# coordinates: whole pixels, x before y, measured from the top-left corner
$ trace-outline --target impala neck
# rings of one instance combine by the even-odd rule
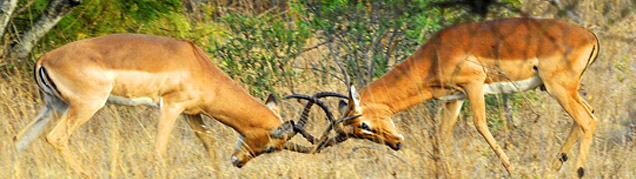
[[[426,48],[420,48],[411,56],[406,60],[397,65],[394,69],[366,86],[360,90],[361,106],[368,108],[374,108],[368,111],[374,111],[382,113],[386,116],[390,116],[407,109],[422,102],[430,99],[433,97],[430,86],[435,80],[434,76],[428,73],[431,66],[431,61],[422,56],[422,51]]]
[[[223,86],[210,87],[207,89],[215,89],[211,92],[213,97],[207,99],[204,105],[203,110],[210,116],[234,129],[243,136],[249,137],[268,133],[273,129],[281,125],[282,121],[278,116],[265,105],[250,95],[240,86],[236,83],[228,76],[221,72],[221,70],[215,67],[211,67],[220,72],[216,74],[224,74],[220,77],[216,76],[209,77],[214,80],[220,80],[212,84],[223,84]]]

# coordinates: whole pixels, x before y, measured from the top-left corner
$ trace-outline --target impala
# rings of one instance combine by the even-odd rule
[[[576,162],[576,172],[579,178],[584,175],[584,164],[588,153],[596,123],[592,108],[577,92],[583,73],[596,58],[599,51],[599,42],[595,35],[586,29],[557,20],[548,19],[512,18],[459,24],[439,31],[409,57],[385,75],[362,88],[358,94],[354,87],[350,87],[349,103],[341,103],[341,110],[346,116],[361,115],[361,117],[342,122],[339,134],[384,143],[395,149],[399,149],[403,138],[398,134],[390,116],[429,99],[437,99],[446,101],[445,120],[440,128],[444,139],[448,137],[460,111],[464,97],[469,100],[473,115],[474,125],[500,159],[509,174],[514,170],[508,158],[489,130],[486,122],[484,94],[492,94],[520,92],[542,86],[555,98],[563,108],[574,120],[571,130],[553,163],[553,169],[558,171],[567,159],[567,153],[579,137],[581,138],[578,158]]]
[[[252,158],[262,154],[290,148],[293,144],[285,142],[294,135],[293,122],[289,121],[284,123],[279,116],[276,98],[269,97],[266,106],[251,96],[238,84],[214,65],[197,46],[188,41],[170,38],[135,34],[116,34],[78,41],[67,44],[44,55],[37,62],[34,71],[35,81],[46,104],[35,119],[14,138],[18,153],[22,151],[35,139],[49,129],[46,139],[62,156],[72,169],[81,174],[87,175],[81,164],[69,151],[68,140],[71,134],[94,115],[107,102],[126,105],[146,105],[160,108],[160,119],[158,125],[156,144],[156,152],[161,156],[165,155],[170,133],[178,116],[183,114],[208,151],[213,150],[210,143],[213,139],[205,135],[212,132],[204,124],[200,114],[208,115],[237,131],[240,135],[239,143],[231,158],[234,166],[241,167]]]

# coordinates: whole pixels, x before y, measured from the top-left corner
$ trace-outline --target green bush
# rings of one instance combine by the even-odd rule
[[[39,41],[39,45],[34,48],[32,53],[35,60],[41,54],[70,42],[87,38],[117,33],[138,33],[179,38],[195,41],[195,43],[205,45],[208,41],[201,41],[204,37],[213,36],[217,36],[221,34],[220,26],[215,23],[194,23],[190,21],[187,14],[183,13],[184,9],[179,0],[158,1],[138,0],[125,1],[109,0],[95,0],[91,1],[86,1],[74,8],[72,12],[66,16],[46,35]],[[35,1],[32,5],[27,8],[25,12],[17,15],[12,22],[18,32],[26,30],[37,17],[42,14],[48,3],[47,1]]]
[[[271,92],[276,93],[274,87],[278,85],[288,86],[293,85],[295,72],[292,68],[292,60],[297,56],[299,51],[303,49],[307,39],[312,36],[305,22],[280,15],[262,14],[260,16],[249,14],[241,14],[231,13],[221,18],[221,22],[226,25],[229,31],[225,40],[221,41],[214,39],[210,40],[215,44],[208,51],[220,60],[219,67],[236,80],[238,80],[247,86],[250,93],[257,96],[263,96]]]
[[[302,0],[301,2],[304,6],[294,8],[307,8],[306,12],[299,9],[299,12],[305,12],[307,17],[311,17],[310,26],[314,32],[318,32],[318,38],[328,43],[329,53],[324,58],[333,59],[340,70],[346,72],[351,78],[351,83],[361,87],[392,69],[394,65],[404,60],[409,56],[435,32],[445,26],[465,21],[474,21],[482,18],[471,13],[464,7],[459,5],[443,8],[440,4],[450,2],[439,0],[386,0],[370,1],[348,0],[324,1]],[[506,16],[513,12],[500,7],[513,6],[521,3],[516,0],[499,1],[494,8],[501,8],[500,11],[493,11],[499,16]],[[335,68],[329,65],[321,64],[321,71],[328,71]]]

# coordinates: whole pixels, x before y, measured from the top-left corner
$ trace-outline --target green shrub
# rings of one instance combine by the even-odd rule
[[[225,40],[221,41],[214,39],[210,40],[215,44],[208,51],[220,60],[219,67],[236,80],[238,80],[247,86],[250,93],[257,96],[263,96],[271,92],[275,92],[274,87],[278,85],[288,86],[293,85],[295,72],[292,68],[292,60],[298,55],[297,52],[303,49],[307,39],[312,35],[304,22],[279,15],[263,14],[259,15],[230,13],[221,18],[221,22],[226,25],[229,31]]]

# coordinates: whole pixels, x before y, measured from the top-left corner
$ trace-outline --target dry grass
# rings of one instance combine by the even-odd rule
[[[153,150],[158,110],[142,107],[134,108],[108,105],[91,120],[74,133],[70,140],[71,149],[94,176],[101,178],[205,178],[211,177],[254,178],[424,178],[435,177],[435,172],[431,139],[435,126],[439,122],[423,104],[394,116],[397,127],[407,138],[402,150],[395,152],[384,146],[361,140],[351,140],[316,155],[297,154],[285,151],[261,156],[253,160],[241,169],[232,167],[229,158],[237,139],[237,134],[231,129],[211,119],[206,121],[214,130],[216,153],[214,157],[208,156],[201,143],[184,121],[180,119],[171,136],[165,166],[156,160]],[[583,82],[588,100],[595,109],[595,115],[599,120],[587,164],[586,176],[597,178],[636,178],[636,105],[636,61],[635,36],[636,32],[635,15],[631,13],[611,23],[605,16],[585,15],[584,19],[601,40],[601,55],[585,74]],[[514,126],[493,132],[517,169],[513,178],[568,178],[574,176],[574,159],[578,152],[577,144],[570,154],[571,158],[558,173],[548,170],[573,121],[547,93],[537,91],[538,101],[528,101],[524,106],[530,110],[513,110]],[[38,100],[36,91],[29,73],[20,73],[4,76],[0,83],[0,172],[0,178],[73,178],[77,177],[45,140],[36,140],[18,159],[11,138],[34,118],[42,102]],[[450,163],[450,168],[457,178],[501,178],[507,176],[499,160],[472,125],[470,112],[463,112],[445,157]],[[339,82],[314,76],[311,72],[300,73],[308,80],[297,86],[295,90],[302,93],[313,93],[319,89],[341,92],[346,88]],[[284,119],[297,119],[301,104],[291,101],[283,103]],[[315,109],[311,124],[315,133],[325,126],[321,113]],[[581,3],[578,12],[603,8],[599,3]],[[549,11],[529,11],[530,15],[550,16]],[[308,54],[298,60],[311,60],[321,54]],[[618,8],[621,4],[613,5],[609,2],[611,8]]]

